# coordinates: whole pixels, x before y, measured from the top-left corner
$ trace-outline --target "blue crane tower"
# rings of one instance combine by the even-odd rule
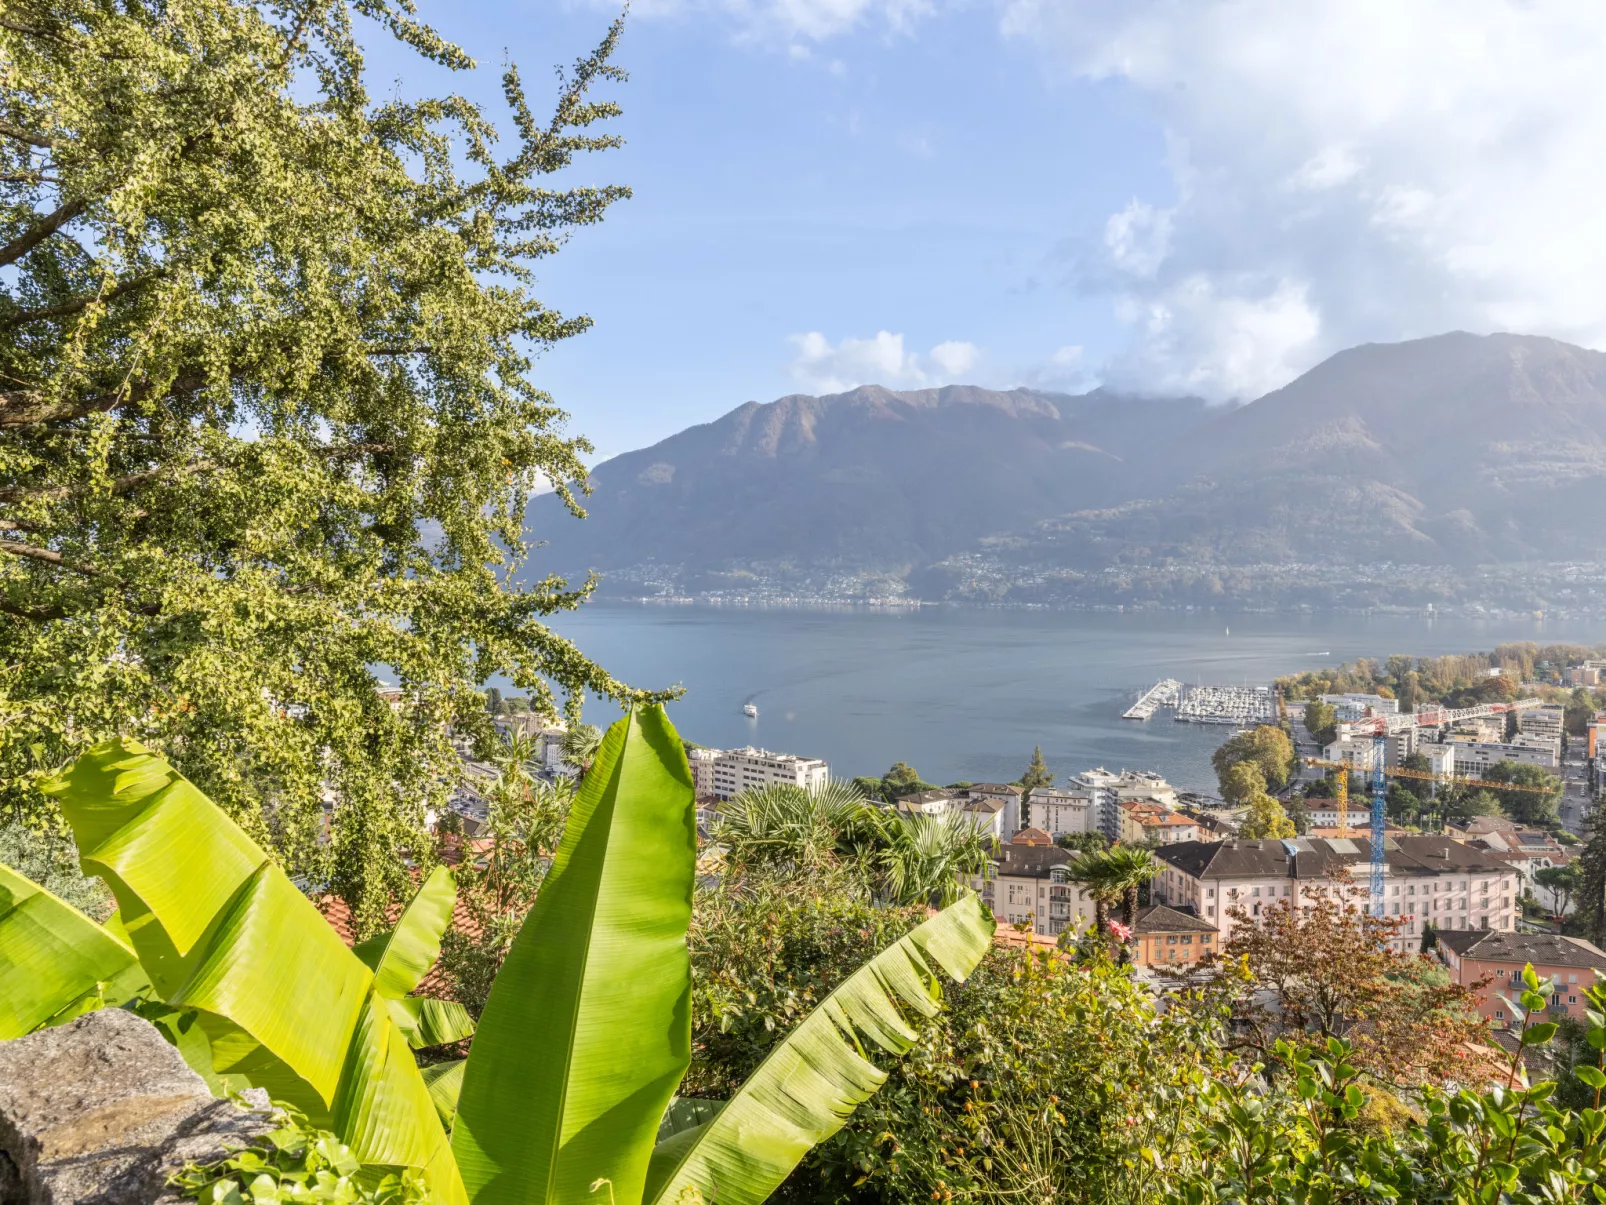
[[[1386,784],[1385,771],[1387,747],[1386,722],[1382,722],[1375,728],[1371,772],[1370,898],[1373,915],[1381,918],[1386,910],[1384,902],[1386,806]]]

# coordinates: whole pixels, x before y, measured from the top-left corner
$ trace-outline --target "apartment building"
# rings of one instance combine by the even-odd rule
[[[1094,789],[1085,787],[1040,787],[1032,790],[1027,803],[1028,825],[1046,832],[1056,838],[1062,834],[1101,831],[1098,812],[1099,793]]]
[[[902,815],[946,816],[951,814],[961,816],[985,834],[1000,842],[1012,834],[1005,832],[1007,802],[997,797],[947,789],[936,789],[899,798],[893,806]]]
[[[972,884],[1003,925],[1027,924],[1037,936],[1053,938],[1078,922],[1089,923],[1094,914],[1092,900],[1068,875],[1075,855],[1054,845],[1046,832],[1027,828],[999,848],[985,875]]]
[[[1117,774],[1100,767],[1072,776],[1068,786],[1093,792],[1094,828],[1086,831],[1099,831],[1113,841],[1120,838],[1120,804],[1128,802],[1153,802],[1174,810],[1178,803],[1177,792],[1163,777],[1152,772],[1123,770]]]
[[[1327,694],[1320,696],[1321,701],[1333,707],[1338,720],[1351,722],[1366,718],[1370,715],[1394,715],[1399,713],[1399,704],[1397,699],[1383,697],[1377,694],[1355,693]]]
[[[1552,981],[1543,1020],[1556,1021],[1564,1016],[1583,1021],[1586,1001],[1582,991],[1606,974],[1606,952],[1584,939],[1550,934],[1503,932],[1458,931],[1437,933],[1438,955],[1459,984],[1473,990],[1479,1001],[1479,1012],[1496,1028],[1509,1028],[1514,1021],[1510,1006],[1501,996],[1515,998],[1523,989],[1521,978],[1524,967],[1530,963],[1541,979]],[[1476,986],[1487,977],[1488,983],[1481,987]]]
[[[750,746],[733,750],[693,749],[688,757],[692,770],[696,795],[728,799],[744,790],[779,784],[787,784],[813,789],[823,786],[830,775],[826,761],[773,752]]]
[[[1560,740],[1517,737],[1510,741],[1493,742],[1468,738],[1452,734],[1445,744],[1453,745],[1456,773],[1475,778],[1496,764],[1507,761],[1555,770],[1560,764]],[[1432,743],[1424,742],[1422,747],[1425,751]]]
[[[1155,854],[1166,866],[1154,882],[1153,898],[1172,907],[1191,907],[1200,917],[1217,925],[1225,942],[1238,920],[1228,913],[1240,908],[1250,923],[1267,908],[1283,903],[1300,907],[1306,890],[1331,891],[1335,873],[1349,873],[1349,888],[1369,891],[1370,838],[1359,836],[1348,838],[1312,838],[1186,842],[1160,848]],[[1404,952],[1417,948],[1424,923],[1431,923],[1436,930],[1514,930],[1518,907],[1517,872],[1510,866],[1485,852],[1441,836],[1400,836],[1385,838],[1384,915],[1402,923],[1393,945]]]
[[[1135,918],[1132,945],[1134,962],[1139,966],[1181,968],[1198,962],[1215,951],[1219,937],[1216,926],[1194,915],[1180,912],[1158,903],[1141,909]]]
[[[1518,712],[1519,731],[1524,736],[1537,738],[1549,741],[1561,741],[1564,734],[1564,708],[1551,706],[1526,709]]]

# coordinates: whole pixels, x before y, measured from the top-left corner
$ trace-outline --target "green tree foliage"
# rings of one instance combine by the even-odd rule
[[[1243,764],[1253,765],[1261,772],[1265,789],[1280,790],[1293,778],[1298,766],[1292,742],[1284,729],[1270,725],[1260,725],[1251,730],[1236,734],[1221,745],[1212,756],[1212,763],[1220,780],[1232,766]]]
[[[1499,799],[1489,790],[1457,784],[1441,789],[1437,799],[1438,812],[1446,821],[1466,821],[1481,816],[1498,816],[1503,814]]]
[[[513,66],[502,74],[513,137],[498,144],[490,114],[463,98],[375,100],[367,91],[357,33],[392,39],[424,68],[469,71],[473,61],[391,0],[122,5],[76,0],[20,0],[0,29],[0,369],[0,805],[49,821],[30,750],[55,767],[107,735],[133,735],[164,751],[293,872],[336,885],[371,930],[421,848],[420,819],[460,773],[445,728],[489,733],[481,681],[500,673],[553,711],[553,689],[628,700],[633,693],[548,629],[543,617],[581,602],[589,588],[529,574],[525,502],[541,482],[553,482],[574,510],[587,443],[562,431],[563,413],[529,378],[534,354],[588,325],[550,310],[532,293],[534,267],[575,228],[599,221],[624,188],[566,185],[551,178],[580,156],[618,143],[594,128],[618,109],[591,91],[623,75],[611,62],[619,26],[562,78],[551,118],[538,119]],[[375,694],[375,664],[401,686],[396,708]],[[322,844],[325,786],[337,793],[331,842]]]
[[[916,793],[928,787],[921,779],[917,771],[906,762],[898,761],[893,764],[881,780],[882,792],[883,797],[890,801],[905,795]]]
[[[1056,839],[1056,844],[1065,849],[1085,853],[1098,853],[1108,849],[1111,843],[1103,833],[1096,831],[1078,833],[1062,833]]]
[[[1286,802],[1282,804],[1285,814],[1294,828],[1296,835],[1305,835],[1309,832],[1312,822],[1305,796],[1295,793],[1288,798]]]
[[[1036,746],[1031,760],[1019,783],[1023,790],[1023,800],[1033,790],[1040,787],[1047,787],[1053,784],[1055,776],[1047,769],[1040,746]]]
[[[1598,946],[1606,942],[1606,809],[1598,807],[1589,816],[1587,839],[1577,861],[1579,869],[1580,881],[1576,896],[1577,918],[1589,938]]]
[[[1316,741],[1324,746],[1337,739],[1337,710],[1329,704],[1316,700],[1306,704],[1304,716],[1304,723],[1307,730]]]
[[[1241,806],[1258,796],[1266,793],[1268,785],[1263,772],[1254,761],[1230,763],[1220,775],[1219,788],[1223,798],[1230,804]]]
[[[1276,798],[1263,792],[1251,796],[1247,801],[1247,811],[1240,825],[1239,835],[1245,839],[1278,838],[1288,838],[1296,835],[1295,827]]]
[[[1571,903],[1583,883],[1579,861],[1575,860],[1565,865],[1544,867],[1534,873],[1535,885],[1548,890],[1555,902],[1554,910],[1565,917],[1571,910]]]
[[[1521,823],[1538,826],[1549,826],[1558,823],[1558,808],[1563,786],[1561,778],[1537,766],[1504,761],[1493,766],[1482,776],[1486,781],[1506,783],[1540,789],[1496,791],[1496,796],[1504,813]]]

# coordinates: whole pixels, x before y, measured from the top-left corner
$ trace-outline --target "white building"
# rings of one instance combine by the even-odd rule
[[[1454,747],[1455,773],[1468,777],[1479,777],[1491,767],[1503,761],[1555,770],[1560,765],[1560,749],[1558,741],[1520,740],[1500,743],[1452,738],[1447,743]],[[1425,742],[1420,748],[1425,752],[1433,746]]]
[[[1361,890],[1358,906],[1369,907],[1369,836],[1351,838],[1197,842],[1160,847],[1155,854],[1167,867],[1154,882],[1152,897],[1172,907],[1191,905],[1202,918],[1219,926],[1225,943],[1238,921],[1228,913],[1241,910],[1249,924],[1275,906],[1305,907],[1305,891],[1330,892],[1333,871],[1347,871],[1351,879],[1341,898],[1351,903],[1348,891]],[[1518,871],[1495,856],[1442,836],[1390,836],[1385,843],[1384,916],[1400,923],[1392,945],[1403,953],[1417,950],[1425,923],[1439,930],[1485,929],[1514,932],[1518,911]]]
[[[1153,772],[1124,770],[1114,773],[1100,767],[1073,776],[1069,781],[1074,787],[1090,792],[1093,798],[1094,827],[1112,841],[1121,838],[1121,804],[1133,802],[1154,802],[1170,810],[1179,806],[1176,790],[1161,776]]]
[[[1564,734],[1564,709],[1560,707],[1539,707],[1517,712],[1521,736],[1560,741]]]
[[[1338,720],[1354,722],[1370,715],[1394,715],[1399,713],[1398,700],[1374,694],[1355,693],[1321,695],[1320,700],[1334,708]]]
[[[778,784],[787,784],[812,789],[823,786],[830,775],[826,761],[773,752],[749,746],[733,750],[694,749],[689,756],[696,795],[728,799],[742,791]]]
[[[1084,787],[1041,787],[1033,789],[1028,800],[1028,826],[1042,830],[1057,838],[1062,834],[1100,831],[1096,790]]]
[[[1030,827],[1018,835],[1030,841],[1001,845],[985,876],[972,884],[1002,924],[1029,924],[1038,936],[1054,937],[1078,922],[1087,923],[1095,913],[1091,899],[1070,877],[1070,867],[1076,855],[1052,845],[1040,844],[1046,837],[1039,832],[1033,841]]]

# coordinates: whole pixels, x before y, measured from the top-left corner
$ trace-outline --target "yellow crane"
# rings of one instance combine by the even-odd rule
[[[1455,776],[1385,766],[1383,772],[1387,776],[1431,781],[1439,784],[1465,786],[1503,791],[1520,791],[1542,794],[1552,793],[1541,787]],[[1364,771],[1348,762],[1311,758],[1304,758],[1305,765],[1341,770],[1335,781],[1335,797],[1339,835],[1344,838],[1354,835],[1348,820],[1348,780],[1350,774]]]

